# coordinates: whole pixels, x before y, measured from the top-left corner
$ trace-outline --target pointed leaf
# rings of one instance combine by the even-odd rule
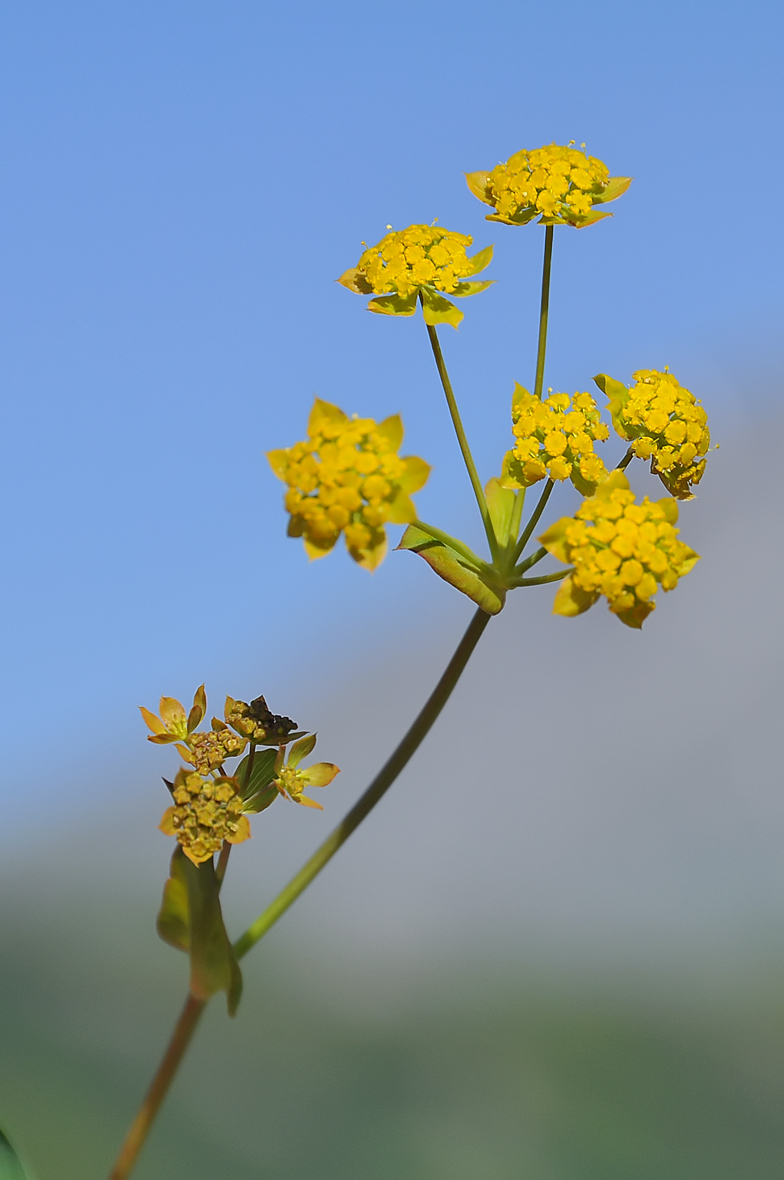
[[[617,418],[627,405],[629,397],[629,390],[627,386],[604,373],[594,376],[593,381],[597,386],[608,398],[608,411],[611,416],[616,432],[625,438],[630,437],[618,423]]]
[[[372,287],[364,276],[356,266],[345,271],[336,281],[337,282],[353,292],[363,294],[368,294],[372,293]]]
[[[616,199],[622,195],[628,190],[633,178],[629,177],[612,177],[599,195],[594,195],[591,197],[593,204],[600,204],[607,203]]]
[[[388,523],[397,524],[405,524],[412,523],[416,520],[417,512],[412,500],[400,489],[388,505],[386,512]]]
[[[464,313],[448,300],[430,288],[422,288],[423,310],[425,321],[429,326],[435,326],[440,323],[449,323],[455,330],[464,317]]]
[[[393,294],[380,296],[371,300],[368,306],[368,310],[378,313],[395,316],[413,316],[416,310],[417,293],[415,292],[405,297]]]
[[[312,734],[297,741],[292,745],[289,753],[287,762],[288,766],[296,768],[302,760],[311,753],[316,744],[317,738],[316,734]]]
[[[468,259],[471,265],[471,269],[467,272],[466,277],[470,277],[479,273],[489,265],[493,256],[494,246],[491,245],[479,251]]]
[[[249,755],[246,755],[238,765],[234,773],[240,785],[242,798],[247,799],[256,794],[271,783],[275,774],[276,748],[266,748],[255,752],[250,778],[247,778],[247,769],[249,762]]]
[[[209,859],[197,866],[184,856],[182,867],[187,886],[190,927],[190,953],[191,967],[190,990],[195,997],[206,1000],[219,991],[226,991],[229,1015],[235,1015],[242,988],[242,978],[238,963],[224,925],[213,861]]]
[[[484,280],[482,281],[459,282],[457,286],[450,294],[454,297],[466,297],[480,292],[486,290],[489,286],[494,284],[495,280]]]
[[[29,1180],[29,1175],[23,1166],[19,1157],[4,1133],[0,1129],[0,1180]]]
[[[487,195],[487,187],[489,179],[489,173],[485,171],[478,171],[471,173],[465,173],[466,181],[471,192],[484,203],[492,206],[493,202]]]
[[[415,525],[410,524],[397,548],[417,553],[429,564],[436,574],[462,592],[488,614],[495,615],[503,609],[506,593],[504,589],[490,585],[478,574],[468,568],[465,559],[442,543],[435,540]]]
[[[266,456],[274,474],[280,479],[285,480],[286,474],[289,464],[289,457],[287,449],[277,449],[266,452]]]
[[[617,617],[627,626],[636,629],[641,629],[643,622],[655,608],[655,604],[651,602],[637,602],[629,611],[617,612]]]
[[[568,559],[566,545],[566,529],[574,520],[570,517],[563,517],[550,525],[546,531],[537,538],[545,549],[563,563],[568,564]]]
[[[243,804],[243,810],[250,814],[257,814],[266,809],[279,797],[279,793],[278,789],[273,781],[245,800]]]
[[[308,419],[308,430],[311,435],[318,433],[322,423],[326,422],[332,424],[344,425],[348,420],[347,415],[338,406],[315,397]]]
[[[610,211],[602,211],[594,209],[586,217],[581,217],[580,221],[576,224],[576,228],[584,228],[597,222],[605,218],[614,216]]]
[[[485,493],[492,524],[497,539],[502,546],[509,542],[512,519],[516,500],[516,496],[514,491],[504,487],[497,478],[493,478],[486,484]]]
[[[187,953],[190,946],[190,925],[186,871],[184,864],[187,859],[180,845],[177,846],[171,860],[170,875],[164,885],[163,898],[156,925],[159,937],[170,945]]]
[[[187,724],[188,733],[193,732],[201,722],[206,713],[207,707],[205,688],[203,683],[196,691],[194,697],[193,706],[190,711]]]
[[[138,707],[146,724],[153,734],[158,735],[166,734],[166,730],[159,718],[150,711],[144,707]]]

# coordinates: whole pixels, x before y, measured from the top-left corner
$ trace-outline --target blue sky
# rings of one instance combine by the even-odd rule
[[[635,182],[611,219],[583,232],[557,232],[547,383],[571,392],[601,369],[627,380],[633,368],[670,366],[731,432],[738,422],[765,425],[777,411],[781,366],[781,10],[773,3],[495,4],[75,3],[7,6],[0,20],[0,93],[3,107],[0,373],[3,395],[3,714],[10,743],[3,794],[18,801],[20,776],[41,800],[54,797],[60,776],[75,784],[142,736],[134,707],[166,691],[184,695],[206,677],[213,694],[266,692],[274,706],[296,711],[297,684],[313,700],[353,658],[393,642],[416,644],[433,623],[458,631],[464,604],[408,555],[393,555],[372,579],[339,552],[309,567],[299,544],[286,539],[280,492],[262,452],[297,440],[314,394],[363,414],[404,413],[408,449],[431,460],[435,471],[419,502],[423,516],[475,539],[469,492],[449,430],[421,322],[376,318],[333,280],[387,227],[432,220],[496,244],[495,287],[467,303],[460,333],[441,330],[482,475],[495,474],[507,444],[512,383],[532,381],[542,232],[488,224],[460,174],[493,164],[523,146],[575,139]]]

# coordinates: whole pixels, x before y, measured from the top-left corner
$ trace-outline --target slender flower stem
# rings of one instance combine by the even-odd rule
[[[164,1056],[142,1104],[130,1128],[108,1180],[126,1180],[134,1165],[145,1140],[199,1022],[206,1002],[189,994]]]
[[[499,557],[498,544],[492,524],[482,485],[471,453],[443,356],[436,328],[426,323],[427,331],[459,445],[472,485],[494,561]]]
[[[558,571],[550,574],[537,577],[529,578],[522,577],[518,578],[515,584],[519,587],[541,585],[562,580],[573,571],[573,567],[570,567],[565,570]]]
[[[515,561],[521,555],[542,514],[552,492],[554,484],[552,480],[548,479],[544,487],[539,500],[519,539],[514,552]]]
[[[541,547],[523,561],[518,564],[515,568],[515,574],[521,575],[548,555],[548,551],[543,547]]]
[[[229,859],[231,853],[232,845],[224,840],[218,859],[215,871],[216,882],[220,890],[226,871]]]
[[[355,805],[278,896],[234,944],[236,958],[242,958],[278,920],[308,886],[380,800],[404,768],[426,736],[448,700],[491,616],[479,609],[475,614],[443,675],[413,723],[393,753]]]
[[[633,448],[630,446],[622,459],[616,466],[615,470],[624,470],[629,464],[634,457]]]
[[[545,239],[540,316],[534,396],[541,398],[543,386],[549,309],[550,280],[553,243],[553,226],[546,226],[545,231]]]

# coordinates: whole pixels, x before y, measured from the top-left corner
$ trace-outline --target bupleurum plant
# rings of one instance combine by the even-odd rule
[[[543,225],[544,248],[538,342],[532,390],[515,383],[511,408],[511,445],[487,483],[479,478],[441,348],[439,325],[457,327],[464,315],[452,301],[487,290],[493,280],[475,280],[493,260],[490,244],[470,255],[472,236],[422,223],[389,232],[338,279],[349,291],[369,297],[368,310],[393,317],[415,317],[419,307],[488,544],[484,557],[442,528],[419,519],[413,497],[429,477],[430,466],[420,457],[400,455],[404,425],[395,413],[378,423],[316,398],[308,420],[306,439],[267,452],[272,471],[284,484],[289,536],[301,539],[310,560],[328,555],[342,536],[352,561],[372,572],[386,557],[388,526],[406,526],[396,549],[417,554],[449,585],[473,601],[477,609],[450,662],[413,723],[367,789],[301,869],[244,933],[231,942],[222,917],[220,892],[232,851],[264,825],[263,813],[280,798],[307,808],[322,808],[310,791],[328,786],[339,772],[332,762],[307,763],[317,737],[270,709],[262,695],[248,702],[227,697],[223,714],[202,729],[208,706],[203,685],[189,710],[172,697],[161,697],[158,714],[142,709],[153,745],[174,745],[181,763],[164,782],[169,795],[160,830],[175,843],[156,928],[162,939],[189,957],[188,995],[166,1051],[112,1169],[110,1180],[128,1178],[208,1001],[225,991],[231,1016],[236,1012],[242,989],[241,960],[303,892],[388,790],[426,736],[448,699],[490,619],[502,610],[510,591],[556,582],[553,612],[568,618],[582,614],[603,598],[619,622],[637,629],[699,559],[677,529],[679,507],[703,477],[710,443],[706,411],[666,368],[636,370],[630,387],[604,373],[593,378],[607,405],[585,389],[570,393],[544,389],[553,241],[556,226],[584,228],[610,215],[604,206],[627,191],[631,179],[611,176],[606,164],[571,144],[520,150],[493,169],[466,174],[470,191],[492,210],[486,219],[510,226]],[[635,458],[649,464],[668,494],[655,501],[636,498],[624,471]],[[572,514],[539,526],[555,485],[569,481],[578,500]],[[611,470],[611,428],[629,445]],[[557,565],[543,573],[535,568],[550,557]]]

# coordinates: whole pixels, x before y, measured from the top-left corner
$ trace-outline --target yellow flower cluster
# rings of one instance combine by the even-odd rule
[[[609,428],[602,422],[594,398],[586,392],[576,392],[573,397],[563,393],[552,394],[540,400],[518,384],[515,388],[512,404],[513,433],[516,439],[514,448],[505,455],[502,479],[503,486],[515,488],[528,486],[548,476],[558,481],[570,478],[582,495],[589,495],[608,474],[604,463],[594,451],[594,441],[608,439]]]
[[[250,837],[250,826],[246,816],[242,815],[243,805],[236,779],[226,776],[206,777],[195,771],[188,771],[183,768],[177,774],[172,789],[174,805],[166,810],[159,829],[165,834],[176,837],[184,852],[194,864],[202,863],[219,851],[224,840],[231,844],[237,844]]]
[[[605,211],[596,211],[593,206],[616,199],[630,186],[631,178],[620,177],[610,178],[607,166],[601,161],[570,145],[562,146],[553,144],[531,151],[521,150],[489,172],[478,172],[466,174],[469,187],[475,196],[496,210],[486,218],[512,225],[524,225],[538,216],[544,225],[566,224],[576,227],[586,226],[610,214]]]
[[[332,550],[342,531],[350,556],[366,569],[374,570],[386,553],[385,523],[408,524],[417,518],[410,496],[424,485],[431,467],[419,457],[401,458],[397,453],[402,442],[403,428],[399,415],[377,423],[372,419],[350,418],[335,405],[316,399],[308,421],[308,439],[291,447],[267,453],[273,472],[289,486],[284,503],[290,515],[289,536],[301,536],[310,559],[321,557]]]
[[[427,225],[413,225],[404,230],[391,232],[376,245],[364,251],[357,266],[346,271],[337,281],[356,293],[377,295],[369,304],[369,310],[388,315],[407,316],[415,314],[417,299],[421,295],[425,320],[429,325],[446,322],[456,327],[464,315],[450,301],[443,298],[442,292],[461,297],[478,293],[491,285],[491,281],[463,282],[483,270],[491,262],[493,247],[488,247],[469,258],[466,252],[473,240],[470,236]]]
[[[395,292],[403,297],[426,286],[448,293],[454,293],[461,279],[473,273],[472,266],[466,252],[473,240],[470,236],[427,225],[412,225],[406,229],[389,233],[375,246],[365,250],[356,267],[357,275],[365,280],[366,292],[380,295]]]
[[[588,609],[602,594],[607,597],[610,609],[628,626],[639,628],[656,606],[652,600],[660,585],[666,591],[674,589],[680,577],[689,572],[699,558],[697,554],[678,539],[676,500],[666,498],[654,503],[646,498],[638,505],[623,471],[615,470],[597,489],[593,497],[585,500],[573,518],[565,517],[556,522],[539,538],[543,546],[558,559],[575,567],[559,588],[553,607],[554,613],[573,617]]]
[[[691,488],[700,482],[705,469],[710,440],[706,411],[691,392],[680,385],[676,378],[666,370],[640,370],[633,374],[635,384],[630,388],[604,375],[594,378],[609,398],[609,408],[616,431],[622,437],[631,441],[634,454],[644,460],[651,459],[651,471],[659,476],[670,493],[680,500],[692,498]]]

